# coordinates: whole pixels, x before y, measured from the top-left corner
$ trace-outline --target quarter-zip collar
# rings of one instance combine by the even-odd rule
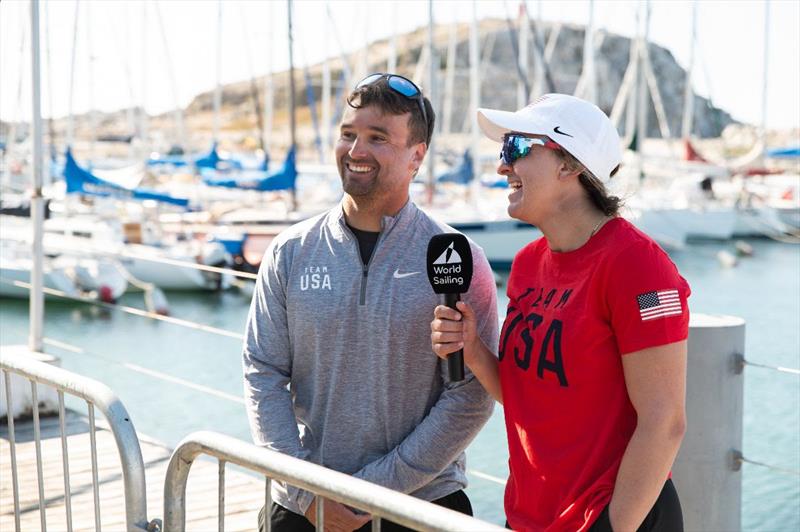
[[[385,241],[389,234],[397,231],[401,231],[410,226],[418,216],[419,208],[409,199],[406,203],[395,216],[383,216],[381,220],[381,232],[380,242]],[[349,240],[355,237],[347,227],[342,202],[340,205],[332,210],[327,222],[328,227],[334,237],[341,241]]]
[[[419,210],[410,198],[395,216],[383,216],[381,222],[381,230],[370,258],[366,265],[361,260],[357,242],[353,242],[355,255],[362,268],[362,274],[359,293],[359,306],[366,305],[366,293],[370,266],[378,252],[379,248],[390,235],[399,231],[401,233],[412,224],[419,214]],[[334,238],[341,242],[355,240],[355,236],[346,223],[343,204],[333,210],[328,220],[328,226]]]

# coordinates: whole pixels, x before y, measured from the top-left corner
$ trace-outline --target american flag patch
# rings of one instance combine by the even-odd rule
[[[679,296],[678,291],[674,289],[664,290],[648,292],[637,296],[637,300],[642,321],[647,321],[664,317],[682,314],[682,308]]]

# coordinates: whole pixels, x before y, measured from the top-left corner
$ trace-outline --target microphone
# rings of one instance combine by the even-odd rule
[[[432,236],[427,251],[427,270],[429,281],[435,293],[444,295],[444,304],[449,307],[455,309],[461,294],[467,292],[470,285],[473,272],[473,263],[471,250],[468,240],[464,235],[457,233],[447,233]],[[448,365],[448,373],[450,381],[460,381],[464,379],[463,349],[450,354],[447,359]]]

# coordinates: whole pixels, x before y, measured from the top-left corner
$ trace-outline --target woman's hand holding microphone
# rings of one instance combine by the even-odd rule
[[[494,353],[483,344],[478,333],[476,314],[470,305],[462,300],[456,303],[457,311],[441,304],[434,309],[434,318],[431,324],[431,340],[433,352],[442,359],[446,359],[453,352],[463,349],[464,357],[464,362],[484,387],[498,402],[502,403],[502,395],[500,386],[498,361]]]

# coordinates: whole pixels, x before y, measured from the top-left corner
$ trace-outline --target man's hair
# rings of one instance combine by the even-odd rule
[[[386,79],[380,79],[375,82],[353,90],[347,99],[348,106],[356,109],[374,106],[380,109],[384,113],[398,115],[409,113],[408,127],[409,131],[407,146],[411,146],[417,143],[424,142],[430,147],[435,121],[435,114],[432,106],[427,97],[423,97],[428,123],[426,123],[420,108],[418,99],[406,97],[390,88]]]
[[[587,194],[594,205],[607,216],[618,216],[623,203],[621,198],[609,194],[602,182],[589,173],[581,163],[573,156],[563,149],[560,153],[562,159],[567,165],[570,171],[580,171],[579,180],[582,187]],[[611,173],[611,178],[615,175],[619,169],[618,165]]]

